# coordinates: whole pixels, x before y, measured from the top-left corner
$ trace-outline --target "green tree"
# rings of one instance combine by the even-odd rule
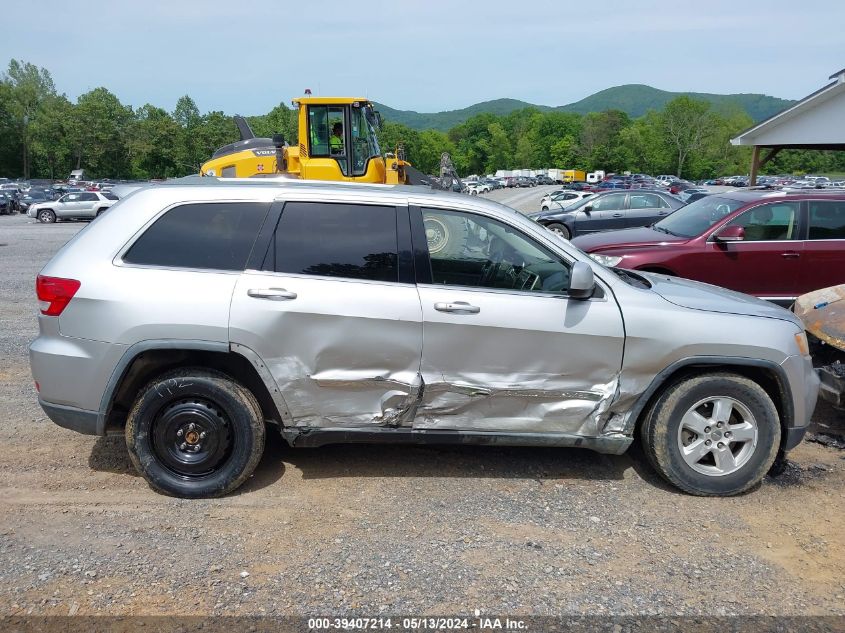
[[[178,127],[178,132],[174,140],[175,149],[174,160],[182,174],[199,173],[200,165],[211,156],[203,153],[199,146],[198,134],[203,122],[199,109],[193,99],[187,95],[183,95],[177,102],[172,118]]]
[[[290,145],[296,145],[298,142],[298,130],[297,113],[288,108],[286,104],[280,103],[271,110],[268,114],[254,117],[249,117],[248,121],[256,136],[271,138],[275,134],[280,133]]]
[[[37,111],[30,125],[30,136],[33,165],[37,174],[47,176],[52,179],[66,176],[72,168],[72,149],[69,142],[73,121],[73,106],[64,95],[51,95],[45,99]]]
[[[203,162],[211,157],[214,151],[224,145],[238,140],[239,136],[237,129],[231,117],[219,111],[213,111],[203,115],[201,123],[197,129],[195,138],[197,155],[199,162]]]
[[[580,168],[577,142],[573,136],[567,134],[561,138],[557,139],[551,147],[549,152],[550,156],[549,164],[561,169]]]
[[[426,174],[439,175],[441,153],[446,152],[453,156],[457,150],[446,134],[435,130],[426,130],[419,133],[420,146],[418,152],[412,156],[408,155],[408,159],[416,169]]]
[[[177,149],[175,141],[179,138],[181,129],[179,125],[165,110],[147,104],[136,112],[135,120],[131,123],[126,135],[126,142],[131,160],[131,172],[133,177],[146,179],[172,177],[184,174],[184,170],[177,163]]]
[[[673,148],[675,152],[676,176],[681,177],[684,166],[691,154],[700,150],[707,141],[708,135],[712,132],[714,117],[708,102],[694,99],[687,96],[680,96],[667,103],[660,116],[662,130],[668,142]]]
[[[487,160],[485,166],[485,172],[490,173],[507,167],[511,161],[512,151],[509,139],[501,123],[497,122],[488,125],[489,140],[487,150]]]
[[[579,142],[582,165],[585,169],[602,169],[615,172],[627,169],[624,150],[622,146],[621,132],[630,124],[630,118],[626,113],[618,110],[607,111],[588,114],[583,118]]]
[[[13,86],[8,82],[0,80],[0,137],[3,141],[0,145],[0,173],[7,175],[17,175],[21,173],[21,126],[13,111]]]
[[[56,94],[54,83],[49,72],[30,63],[12,59],[2,81],[11,87],[9,106],[9,111],[19,126],[19,137],[21,145],[22,169],[24,178],[30,178],[30,126],[39,109],[47,98]]]
[[[670,169],[672,158],[672,153],[661,132],[659,114],[650,110],[646,115],[636,120],[620,131],[620,139],[621,148],[627,168],[632,171],[654,174],[664,173]]]
[[[126,130],[133,117],[132,109],[120,103],[119,99],[105,88],[100,87],[80,96],[74,109],[70,134],[76,169],[83,168],[100,177],[121,177],[129,172],[130,157],[126,145]]]

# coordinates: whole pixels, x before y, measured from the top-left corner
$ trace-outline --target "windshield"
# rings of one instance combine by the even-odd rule
[[[370,106],[351,108],[351,125],[353,168],[353,175],[363,175],[366,171],[368,158],[379,156],[380,152],[374,127],[372,123],[377,119]]]
[[[677,210],[667,217],[653,225],[654,229],[677,236],[686,237],[694,237],[700,235],[746,203],[721,196],[708,196],[695,201]]]
[[[588,204],[594,204],[597,199],[585,197],[581,199],[566,207],[566,213],[573,213],[579,210]]]

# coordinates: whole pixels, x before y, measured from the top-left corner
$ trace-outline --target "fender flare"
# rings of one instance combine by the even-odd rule
[[[115,366],[102,395],[96,423],[96,435],[106,435],[106,424],[115,394],[131,365],[138,356],[146,352],[156,350],[170,350],[203,351],[225,354],[234,353],[246,359],[255,370],[267,389],[281,417],[284,426],[293,424],[293,418],[278,386],[260,356],[249,348],[241,345],[217,341],[174,339],[152,339],[138,342],[128,347]]]
[[[628,412],[625,427],[625,433],[631,436],[634,432],[636,423],[649,401],[667,382],[669,377],[681,369],[692,366],[737,367],[749,367],[768,370],[773,372],[780,392],[780,408],[782,412],[781,426],[784,432],[793,427],[791,423],[794,419],[794,406],[790,395],[791,391],[785,369],[773,361],[742,357],[710,356],[699,356],[697,357],[688,357],[675,361],[655,375],[648,387],[640,395]]]

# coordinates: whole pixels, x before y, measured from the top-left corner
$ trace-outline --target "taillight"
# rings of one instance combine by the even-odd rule
[[[36,291],[38,299],[41,303],[41,314],[48,316],[59,316],[71,300],[80,287],[81,283],[77,280],[43,276],[39,275],[36,281]]]

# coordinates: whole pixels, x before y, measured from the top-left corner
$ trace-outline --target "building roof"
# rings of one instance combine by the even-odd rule
[[[812,149],[845,149],[845,68],[829,76],[833,81],[784,110],[757,124],[730,140],[733,145],[739,145]]]

